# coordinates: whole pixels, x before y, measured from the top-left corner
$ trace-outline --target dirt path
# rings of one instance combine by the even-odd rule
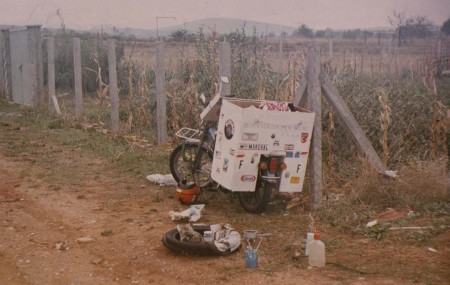
[[[256,216],[244,213],[237,203],[224,194],[218,194],[207,206],[201,222],[208,223],[229,222],[240,231],[265,222],[274,236],[265,240],[261,251],[258,269],[245,269],[242,251],[223,257],[193,257],[175,254],[166,249],[160,241],[163,234],[177,224],[168,217],[169,210],[180,210],[184,208],[173,199],[173,189],[161,188],[142,179],[120,174],[112,169],[106,161],[77,147],[66,146],[48,140],[46,133],[54,130],[32,131],[9,121],[3,122],[0,129],[0,284],[271,284],[409,284],[415,280],[385,277],[382,273],[362,274],[350,269],[331,265],[321,269],[307,269],[304,260],[300,264],[292,262],[289,249],[285,244],[290,244],[295,234],[307,232],[303,222],[307,219],[307,213],[296,215],[274,212]],[[340,260],[353,259],[352,255],[345,258],[345,251],[336,250],[328,255],[331,259]],[[438,267],[436,283],[449,281],[442,278],[442,268],[445,264],[443,257],[436,262]],[[368,242],[358,247],[376,251],[384,247]],[[296,231],[282,223],[291,224],[298,223]],[[371,262],[377,262],[378,253],[370,256]],[[92,238],[90,242],[79,242],[79,238]]]

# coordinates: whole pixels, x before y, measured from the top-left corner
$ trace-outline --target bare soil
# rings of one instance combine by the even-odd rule
[[[220,192],[209,200],[203,213],[202,223],[229,223],[241,232],[245,229],[256,229],[261,233],[272,233],[264,239],[259,251],[259,266],[255,269],[245,269],[243,251],[220,257],[204,257],[176,254],[165,248],[160,240],[164,233],[176,226],[176,222],[171,221],[168,214],[170,210],[181,210],[186,208],[174,199],[175,188],[157,186],[145,180],[144,176],[122,171],[115,167],[114,161],[104,158],[93,150],[54,139],[68,134],[74,136],[87,130],[76,128],[35,128],[22,122],[18,113],[4,113],[0,118],[0,284],[298,284],[450,284],[450,231],[444,229],[423,242],[406,242],[401,234],[391,233],[380,241],[361,235],[342,232],[316,215],[314,226],[322,235],[327,248],[327,265],[323,268],[308,268],[306,256],[297,261],[292,260],[291,245],[305,236],[310,224],[309,211],[299,207],[286,211],[283,197],[275,197],[264,215],[252,215],[244,212],[234,197]],[[83,237],[92,237],[92,242],[80,243],[76,241]],[[146,151],[160,151],[154,148]]]

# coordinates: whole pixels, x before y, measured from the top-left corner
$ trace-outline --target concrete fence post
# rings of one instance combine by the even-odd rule
[[[54,51],[54,39],[53,37],[49,37],[48,39],[47,37],[47,44],[48,78],[48,108],[50,112],[56,111],[59,115],[60,113],[59,107],[56,100],[55,83],[55,74]]]
[[[332,61],[333,57],[333,40],[331,39],[329,39],[329,60]]]
[[[44,80],[43,79],[42,39],[41,38],[41,26],[37,25],[27,26],[28,42],[28,49],[30,69],[30,83],[31,99],[33,107],[43,107],[46,103],[44,99],[43,84]]]
[[[157,127],[158,141],[158,145],[165,145],[167,138],[167,122],[166,105],[165,82],[164,52],[164,42],[157,42],[156,65],[156,85],[157,107]]]
[[[119,132],[120,127],[119,112],[119,101],[117,81],[117,75],[116,52],[116,45],[114,39],[108,39],[108,55],[109,77],[109,87],[111,106],[111,115],[112,133],[116,136]]]
[[[4,75],[5,80],[4,85],[5,83],[5,87],[6,98],[12,101],[12,89],[11,68],[11,61],[10,40],[10,31],[6,29],[2,31],[4,43],[3,41],[3,51],[2,55],[3,59]]]
[[[277,62],[277,68],[279,73],[283,73],[283,63],[282,65],[283,57],[283,42],[281,37],[280,36],[279,46]]]
[[[0,33],[0,98],[7,98],[6,85],[6,79],[5,72],[6,66],[5,61],[6,57],[5,48],[5,41],[3,33]]]
[[[221,95],[222,97],[231,95],[231,48],[229,43],[227,42],[220,42],[219,45],[219,84],[222,84],[221,91]],[[228,83],[221,81],[221,76],[228,77],[229,80]]]
[[[322,134],[321,111],[321,95],[320,72],[320,48],[315,45],[309,47],[307,73],[307,83],[308,105],[309,110],[315,113],[315,117],[310,156],[310,181],[311,201],[313,208],[317,208],[321,206],[322,198]]]
[[[81,120],[83,116],[83,103],[82,86],[81,63],[81,54],[80,39],[78,38],[74,38],[73,41],[73,46],[74,68],[74,76],[75,104],[75,116],[77,120]]]

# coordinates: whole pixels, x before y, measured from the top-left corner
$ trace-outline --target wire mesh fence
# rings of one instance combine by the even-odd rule
[[[393,167],[410,159],[422,159],[437,156],[447,151],[447,132],[445,125],[449,104],[448,93],[450,83],[448,78],[435,76],[433,61],[417,61],[427,52],[432,54],[433,43],[427,42],[414,49],[410,46],[404,49],[359,43],[337,42],[330,49],[330,42],[320,42],[322,54],[322,69],[332,80],[384,163]],[[231,95],[241,98],[284,101],[292,101],[306,69],[308,42],[296,43],[273,43],[269,45],[255,38],[236,33],[227,38],[231,48]],[[166,43],[164,55],[165,85],[167,100],[167,125],[169,141],[176,143],[175,133],[182,127],[199,128],[201,124],[199,114],[203,108],[198,99],[199,94],[203,94],[210,100],[218,91],[219,64],[218,55],[218,40],[200,35],[195,42]],[[157,134],[156,125],[156,103],[155,68],[156,43],[117,40],[117,68],[120,103],[121,134],[141,136],[155,143]],[[85,102],[85,119],[92,123],[108,126],[110,120],[108,90],[109,85],[106,41],[100,36],[82,39],[82,73]],[[325,102],[322,113],[324,134],[324,161],[330,171],[342,172],[351,171],[347,163],[357,160],[356,148],[332,109]],[[73,60],[71,52],[71,35],[56,37],[56,85],[59,92],[66,113],[73,113],[71,95],[61,96],[72,93],[73,71]]]

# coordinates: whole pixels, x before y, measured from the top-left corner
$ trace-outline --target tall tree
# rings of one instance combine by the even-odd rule
[[[446,33],[444,34],[450,35],[450,18],[446,20],[441,28],[441,32]]]
[[[407,38],[424,38],[428,37],[432,35],[432,30],[433,24],[428,20],[426,16],[418,16],[414,18],[407,18],[404,11],[399,13],[394,10],[393,15],[388,17],[390,23],[395,29],[398,42],[398,47],[405,43]]]
[[[397,12],[395,9],[392,16],[388,16],[389,23],[396,29],[396,34],[398,42],[398,46],[401,46],[402,43],[403,31],[406,21],[406,19],[405,12]]]
[[[432,35],[432,30],[433,24],[424,16],[418,16],[415,18],[411,18],[407,19],[404,29],[404,37],[415,38],[426,38]]]
[[[315,35],[314,34],[313,30],[306,25],[304,24],[302,24],[295,32],[294,30],[294,35],[299,36],[310,38],[311,38]]]

